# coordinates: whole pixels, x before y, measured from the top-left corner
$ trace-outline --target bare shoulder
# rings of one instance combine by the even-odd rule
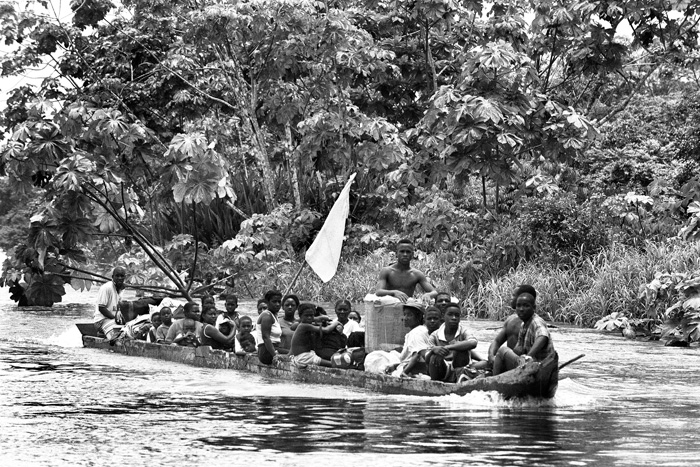
[[[512,330],[519,329],[522,324],[522,322],[518,316],[514,313],[509,316],[504,323],[504,328],[507,329]]]
[[[418,279],[422,279],[426,278],[425,274],[421,271],[420,270],[412,267],[410,271],[412,275],[413,275]]]
[[[274,319],[272,315],[269,311],[265,311],[259,316],[258,323],[270,323],[274,322]]]
[[[319,327],[315,325],[307,323],[299,323],[297,327],[295,332],[305,333],[309,333],[318,331]]]

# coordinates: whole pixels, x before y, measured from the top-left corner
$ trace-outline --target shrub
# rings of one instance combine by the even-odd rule
[[[477,215],[460,208],[450,193],[433,186],[428,189],[416,188],[417,202],[402,209],[398,209],[397,213],[402,222],[402,228],[405,233],[414,239],[417,247],[427,252],[445,250],[455,247],[473,238]]]
[[[527,198],[522,201],[517,209],[521,212],[520,220],[523,233],[529,236],[532,246],[538,250],[540,257],[553,262],[569,262],[573,259],[596,253],[608,243],[605,227],[601,221],[597,208],[591,203],[580,204],[571,193],[558,193],[540,198]]]

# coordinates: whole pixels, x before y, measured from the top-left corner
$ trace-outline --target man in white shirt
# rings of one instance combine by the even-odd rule
[[[121,267],[117,267],[113,270],[112,281],[106,283],[101,286],[98,293],[97,302],[93,322],[98,331],[102,331],[110,341],[115,340],[119,334],[120,329],[117,325],[116,321],[121,294],[125,287],[126,270]]]

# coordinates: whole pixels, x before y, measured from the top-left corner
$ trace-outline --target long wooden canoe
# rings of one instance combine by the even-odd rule
[[[108,350],[122,354],[159,359],[202,367],[246,371],[277,379],[307,383],[336,385],[360,388],[379,393],[427,396],[439,396],[451,394],[463,395],[475,391],[496,391],[507,398],[530,396],[546,398],[554,397],[558,381],[558,357],[541,363],[531,362],[523,366],[497,376],[476,379],[460,383],[446,383],[434,381],[406,378],[401,378],[355,370],[310,366],[303,369],[292,364],[288,357],[282,356],[271,365],[262,364],[255,355],[239,356],[233,353],[220,350],[215,350],[205,346],[195,348],[147,343],[143,341],[119,339],[112,346],[106,339],[83,334],[83,345],[87,347]]]

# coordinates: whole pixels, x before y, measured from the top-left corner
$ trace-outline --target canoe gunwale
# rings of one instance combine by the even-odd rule
[[[540,363],[530,362],[523,366],[497,376],[476,379],[460,383],[453,383],[407,378],[401,378],[355,370],[312,366],[302,368],[295,366],[287,356],[280,356],[270,365],[261,364],[255,354],[241,355],[204,346],[195,348],[149,343],[143,341],[119,339],[112,346],[106,339],[85,335],[82,342],[85,347],[107,350],[126,355],[152,358],[203,367],[244,371],[255,373],[265,377],[314,384],[324,384],[351,387],[387,394],[426,396],[462,395],[475,391],[496,391],[508,398],[526,396],[547,397],[541,386]],[[547,382],[555,375],[547,375]]]

